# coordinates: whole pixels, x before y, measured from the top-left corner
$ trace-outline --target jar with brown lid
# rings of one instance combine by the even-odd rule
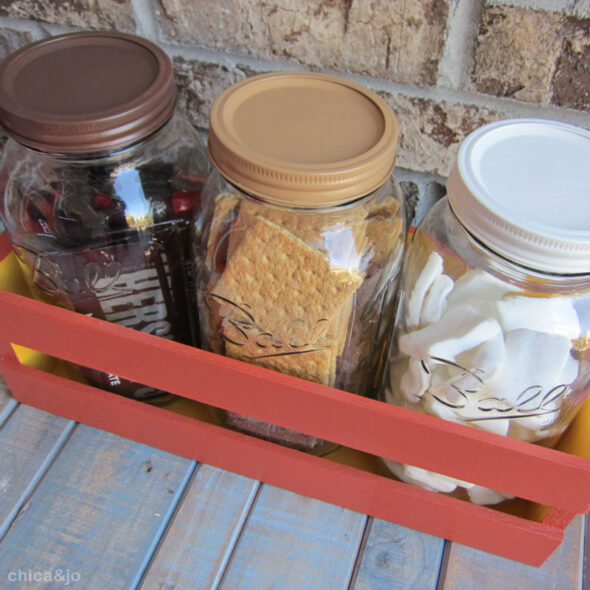
[[[341,78],[319,74],[286,72],[255,76],[227,89],[213,104],[210,119],[209,152],[215,169],[205,186],[195,222],[195,251],[202,344],[206,349],[266,368],[362,395],[369,394],[379,371],[379,354],[383,347],[383,326],[393,313],[397,281],[404,248],[405,225],[402,200],[398,186],[392,176],[398,133],[396,117],[385,102],[366,88]],[[287,445],[316,452],[326,449],[324,440],[228,412],[224,419],[234,428]]]
[[[196,333],[193,302],[194,278],[190,242],[190,217],[209,169],[208,158],[198,134],[176,110],[176,92],[171,61],[159,47],[140,37],[115,33],[89,32],[58,36],[29,45],[9,56],[0,65],[0,121],[9,136],[0,170],[0,214],[16,254],[34,295],[42,300],[135,329],[191,344]],[[119,377],[81,368],[91,382],[121,394],[144,400],[161,399],[164,393]]]

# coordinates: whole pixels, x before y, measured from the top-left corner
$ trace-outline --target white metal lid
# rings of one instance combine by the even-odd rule
[[[502,121],[485,125],[468,136],[461,145],[457,159],[447,181],[448,198],[455,215],[470,232],[492,250],[510,260],[536,270],[562,274],[590,273],[590,131],[560,122],[537,119],[516,119]]]

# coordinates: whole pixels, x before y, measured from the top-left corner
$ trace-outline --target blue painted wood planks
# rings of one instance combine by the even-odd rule
[[[7,387],[1,375],[0,376],[0,428],[14,410],[18,404],[11,396]]]
[[[345,589],[349,585],[366,522],[366,516],[348,510],[271,486],[263,486],[255,502],[251,513],[241,534],[222,580],[222,588],[259,590],[262,579],[266,588],[294,589],[298,588]]]
[[[80,588],[127,589],[136,577],[161,527],[170,517],[169,510],[190,466],[190,461],[83,426],[77,426],[51,467],[41,480],[0,543],[0,570],[3,576],[23,572],[42,573],[55,577],[57,571],[74,573],[80,581]],[[58,588],[58,583],[40,584],[25,587]]]
[[[65,443],[73,427],[73,423],[66,420],[27,406],[18,406],[0,430],[0,542],[7,532],[13,521],[24,507],[35,487],[47,471]]]
[[[350,590],[408,590],[413,589],[436,590],[444,546],[444,540],[378,519],[371,519],[367,532],[363,550],[361,552],[354,583]]]
[[[566,529],[563,542],[541,567],[537,568],[493,555],[458,544],[452,543],[443,573],[443,582],[439,590],[495,590],[499,589],[522,590],[577,590],[582,588],[584,548],[584,517],[580,515],[575,518]]]
[[[199,588],[215,588],[219,583],[228,563],[261,484],[253,480],[205,465],[199,465],[185,493],[182,504],[171,520],[170,524],[141,581],[142,590],[173,588],[177,590]]]

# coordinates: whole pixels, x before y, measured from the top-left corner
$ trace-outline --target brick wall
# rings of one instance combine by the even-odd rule
[[[402,131],[396,172],[411,203],[419,195],[417,216],[444,192],[443,183],[462,137],[481,124],[502,118],[527,116],[556,119],[590,128],[590,0],[142,0],[0,0],[0,57],[30,41],[69,31],[92,28],[133,32],[151,39],[164,48],[174,60],[181,105],[195,125],[206,131],[209,108],[214,97],[225,87],[252,74],[284,69],[309,69],[341,74],[362,83],[380,93],[397,113]]]

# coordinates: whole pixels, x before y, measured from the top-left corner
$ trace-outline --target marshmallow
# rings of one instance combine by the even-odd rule
[[[499,418],[482,420],[468,422],[469,425],[474,426],[480,429],[496,434],[503,436],[506,436],[509,430],[511,420]]]
[[[517,420],[510,420],[510,427],[507,436],[519,440],[526,442],[534,442],[547,436],[546,433],[544,433],[526,428],[520,425]]]
[[[449,493],[454,491],[459,486],[468,488],[474,485],[467,482],[420,468],[392,461],[384,458],[383,460],[387,467],[401,480],[418,486],[430,491]]]
[[[510,420],[497,415],[487,418],[487,414],[478,408],[482,396],[470,392],[465,388],[465,384],[455,379],[453,383],[449,382],[430,389],[428,393],[422,397],[422,409],[426,412],[446,420],[462,424],[466,424],[503,436],[507,435],[510,425]],[[453,404],[457,407],[449,407],[449,403]],[[464,392],[460,394],[457,389]],[[464,374],[463,379],[468,378]]]
[[[560,417],[560,413],[561,407],[570,390],[569,385],[573,383],[577,377],[579,369],[579,364],[577,360],[570,356],[568,356],[565,366],[557,380],[555,385],[548,390],[542,392],[541,399],[535,401],[533,407],[541,406],[538,413],[534,412],[530,415],[515,420],[515,422],[532,432],[532,436],[537,440],[544,438],[552,434],[546,430],[556,423]]]
[[[430,357],[439,357],[453,362],[460,353],[473,348],[494,337],[500,332],[500,326],[494,319],[483,316],[470,305],[461,305],[446,312],[439,321],[429,325],[422,329],[401,336],[399,340],[400,350],[406,355],[420,359],[426,359]]]
[[[421,399],[421,409],[426,413],[430,415],[437,416],[445,420],[458,423],[463,423],[463,420],[456,409],[442,402],[446,401],[446,394],[444,390],[431,388]],[[441,384],[440,388],[445,386]]]
[[[495,317],[496,313],[496,302],[504,297],[507,293],[521,291],[518,289],[494,277],[488,273],[480,270],[472,270],[467,272],[455,281],[454,288],[447,298],[447,309],[463,304],[470,304],[481,313],[488,316]]]
[[[562,383],[567,384],[572,384],[576,379],[578,375],[579,371],[579,363],[573,356],[569,355],[566,361],[566,363],[559,380],[561,384]]]
[[[396,382],[387,393],[388,402],[403,396],[408,406],[445,420],[466,424],[494,433],[533,442],[559,434],[561,407],[580,371],[580,364],[571,354],[572,340],[580,336],[580,318],[590,317],[590,306],[567,297],[537,297],[524,295],[523,290],[480,270],[469,270],[455,282],[443,272],[443,259],[433,251],[419,276],[406,305],[406,326],[413,331],[400,335],[398,342],[399,351],[408,358],[398,368]],[[432,491],[451,493],[459,486],[466,488],[471,502],[478,504],[496,504],[512,497],[506,494],[423,469],[384,459],[385,464],[400,479]]]
[[[538,399],[526,400],[534,394],[533,387],[537,386],[542,395],[546,394],[554,387],[561,384],[560,379],[570,355],[571,343],[567,338],[527,329],[516,329],[505,334],[505,362],[495,378],[490,380],[488,388],[489,395],[499,399],[505,399],[522,411],[534,409],[538,404]]]
[[[408,368],[404,373],[400,382],[400,390],[402,394],[409,402],[414,403],[418,402],[420,398],[427,389],[430,384],[430,375],[423,365],[420,359],[410,358],[408,362]]]
[[[545,298],[525,297],[518,296],[506,298],[497,302],[499,321],[506,332],[521,328],[552,334],[558,334],[569,339],[577,338],[581,332],[577,313],[571,299],[564,297],[549,297]]]
[[[426,325],[438,321],[441,317],[446,305],[446,298],[449,292],[453,289],[454,282],[448,275],[441,274],[434,280],[425,297],[421,312],[420,321],[420,325]]]
[[[504,337],[502,332],[498,332],[493,338],[484,342],[478,347],[461,355],[458,359],[458,364],[467,367],[472,367],[477,370],[477,374],[482,380],[486,381],[494,377],[502,366],[505,358],[505,350]]]
[[[513,498],[513,497],[485,487],[477,485],[472,485],[467,491],[469,497],[472,503],[483,505],[492,505]]]
[[[443,259],[438,253],[432,252],[416,281],[407,302],[406,313],[406,323],[409,328],[415,327],[419,325],[424,301],[426,294],[431,286],[438,276],[442,274],[443,266]]]
[[[581,297],[581,298],[574,300],[573,304],[580,322],[580,326],[586,326],[590,325],[590,298],[585,297]]]

